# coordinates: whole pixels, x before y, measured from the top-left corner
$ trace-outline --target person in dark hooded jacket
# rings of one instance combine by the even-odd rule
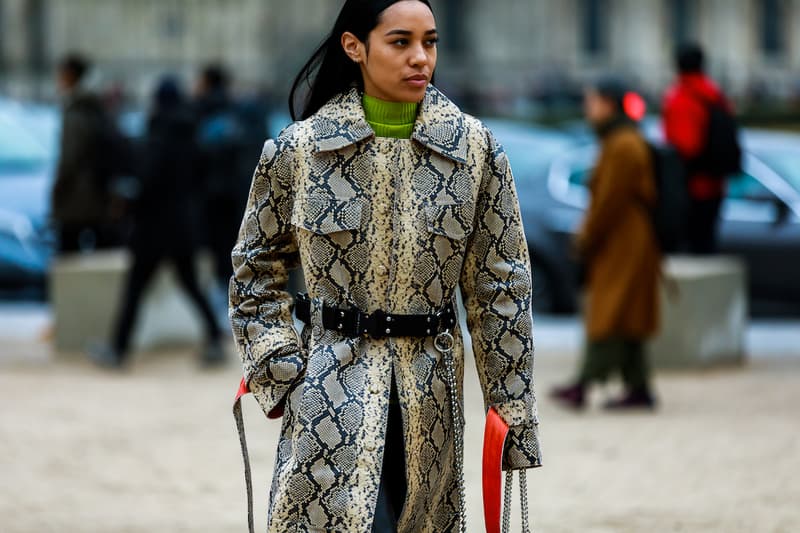
[[[220,342],[221,332],[210,306],[198,284],[195,263],[197,244],[196,228],[198,223],[195,179],[198,173],[198,157],[195,139],[196,124],[176,81],[166,77],[159,85],[154,97],[154,110],[149,120],[142,153],[140,189],[133,213],[134,224],[130,245],[133,261],[127,280],[122,307],[117,320],[112,347],[91,350],[90,354],[95,362],[104,366],[118,367],[125,363],[140,301],[146,287],[161,263],[168,260],[174,265],[181,285],[198,309],[205,325],[207,343],[202,356],[204,362],[210,364],[223,362],[224,357]]]
[[[205,226],[205,242],[212,256],[218,285],[226,289],[233,273],[230,258],[231,251],[236,242],[240,223],[246,206],[252,172],[252,160],[259,156],[266,132],[262,132],[258,149],[248,149],[245,123],[237,104],[231,96],[229,91],[230,77],[221,65],[212,64],[205,67],[200,75],[194,107],[198,122],[197,137],[202,165],[202,179],[205,196],[203,203]]]

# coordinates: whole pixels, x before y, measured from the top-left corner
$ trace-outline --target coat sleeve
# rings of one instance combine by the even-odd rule
[[[585,259],[591,261],[591,257],[603,246],[606,237],[622,219],[621,214],[632,205],[633,199],[637,198],[637,184],[646,173],[648,164],[647,155],[642,148],[635,143],[627,140],[620,140],[608,145],[607,153],[602,154],[593,181],[590,206],[576,238],[579,253]],[[644,204],[645,199],[639,200]]]
[[[532,281],[529,255],[512,174],[506,154],[489,133],[489,148],[476,207],[475,226],[469,242],[460,281],[475,358],[486,409],[493,406],[510,428],[504,452],[504,469],[523,469],[541,465],[536,398],[534,390],[533,367],[532,311],[531,307]]]
[[[62,130],[60,140],[60,154],[56,170],[56,177],[53,190],[53,205],[60,205],[60,195],[71,190],[80,179],[87,179],[80,174],[92,171],[92,156],[90,149],[94,141],[92,137],[92,119],[86,111],[77,106],[71,106],[64,110],[63,117]]]
[[[286,141],[279,137],[277,142],[270,140],[266,142],[253,178],[246,209],[237,242],[232,252],[233,274],[230,285],[230,316],[233,333],[243,365],[244,379],[267,416],[278,416],[283,398],[305,370],[306,356],[302,343],[294,327],[292,313],[293,299],[287,291],[288,272],[299,264],[298,247],[289,223],[293,204],[292,183],[292,152]]]

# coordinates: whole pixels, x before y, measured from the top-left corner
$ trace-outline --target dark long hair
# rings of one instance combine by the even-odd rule
[[[296,77],[289,95],[289,109],[293,120],[305,119],[311,116],[333,97],[347,90],[354,84],[361,87],[363,83],[360,67],[347,56],[341,45],[341,36],[346,32],[352,32],[361,42],[366,42],[368,35],[379,23],[381,14],[392,5],[400,0],[347,0],[341,10],[330,34],[316,50],[302,68]],[[297,102],[300,90],[304,84],[308,87],[307,92],[303,98],[302,111],[298,113]],[[427,6],[432,9],[429,0],[418,0]]]

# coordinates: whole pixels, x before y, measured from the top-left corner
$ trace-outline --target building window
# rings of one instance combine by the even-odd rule
[[[587,54],[594,55],[602,53],[606,50],[607,44],[605,20],[603,14],[605,11],[605,0],[582,0],[583,26],[583,49]]]
[[[26,5],[26,42],[28,54],[28,66],[32,72],[40,73],[46,71],[45,34],[45,17],[43,0],[30,0]]]
[[[464,30],[465,18],[463,13],[464,9],[461,0],[444,0],[444,12],[445,26],[444,45],[447,50],[457,54],[464,52]]]
[[[679,45],[689,42],[691,38],[690,24],[691,25],[689,0],[671,0],[670,4],[671,14],[672,37],[675,43]]]
[[[4,36],[5,32],[4,13],[4,9],[5,5],[4,2],[0,2],[0,72],[4,71],[5,67],[5,55]]]
[[[761,10],[761,42],[762,48],[765,54],[771,56],[783,54],[785,41],[783,29],[783,16],[785,15],[782,2],[779,0],[761,0],[760,4]]]

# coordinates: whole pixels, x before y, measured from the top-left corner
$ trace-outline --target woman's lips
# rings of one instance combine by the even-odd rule
[[[428,83],[428,79],[427,76],[421,75],[414,75],[416,76],[411,76],[405,79],[406,83],[414,87],[419,88],[425,87]]]

